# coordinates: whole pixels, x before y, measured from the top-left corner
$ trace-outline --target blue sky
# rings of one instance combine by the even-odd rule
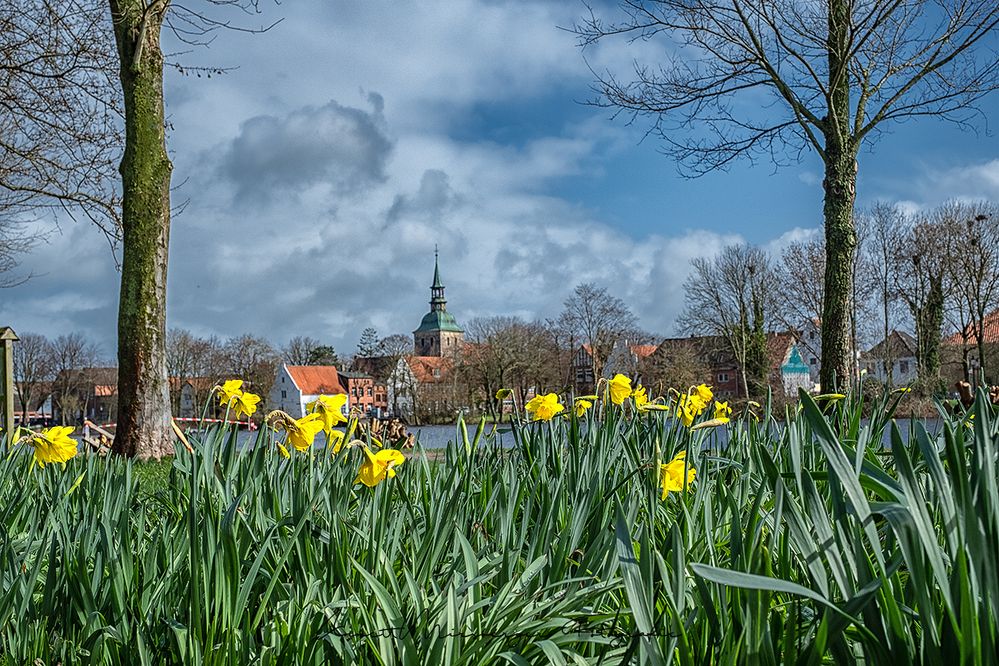
[[[167,71],[166,89],[176,201],[189,202],[172,227],[168,324],[223,337],[252,331],[281,344],[295,334],[312,335],[350,353],[362,328],[373,324],[382,334],[411,332],[427,308],[434,244],[439,245],[450,308],[461,323],[488,314],[555,317],[575,283],[598,282],[632,306],[646,329],[668,336],[683,305],[681,286],[692,258],[713,253],[727,243],[747,241],[778,251],[786,241],[816,233],[821,221],[821,168],[815,156],[776,171],[769,162],[736,163],[729,171],[685,179],[653,138],[641,140],[645,127],[611,120],[609,111],[579,104],[590,96],[591,75],[571,35],[561,30],[584,11],[577,2],[356,3],[305,0],[266,7],[261,20],[284,19],[266,34],[221,33],[211,47],[182,56],[184,64],[238,65],[225,76],[201,79]],[[113,355],[118,280],[114,257],[95,228],[63,221],[61,230],[27,257],[23,267],[40,276],[0,295],[0,318],[21,331],[83,331]],[[999,141],[995,135],[974,135],[933,120],[898,126],[862,155],[858,193],[862,206],[880,198],[903,203],[910,211],[933,206],[951,197],[999,199]],[[635,58],[661,56],[656,44],[616,41],[586,52],[594,67],[624,72]],[[999,98],[984,103],[993,124],[999,123]]]

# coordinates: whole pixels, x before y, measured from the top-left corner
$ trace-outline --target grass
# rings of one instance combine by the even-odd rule
[[[689,431],[662,412],[639,415],[612,406],[586,425],[575,419],[514,426],[515,447],[501,450],[485,431],[459,425],[459,438],[434,462],[416,455],[374,490],[351,483],[364,456],[357,446],[333,457],[320,447],[287,460],[275,453],[270,432],[262,430],[253,449],[236,450],[233,433],[214,429],[168,463],[144,464],[87,456],[32,471],[27,450],[0,459],[0,663],[191,664],[373,663],[377,664],[860,663],[994,663],[999,657],[999,504],[996,413],[983,395],[968,414],[947,415],[938,437],[915,425],[909,438],[890,420],[898,397],[883,398],[865,421],[859,396],[821,408],[805,396],[798,411],[736,420],[725,450],[704,449],[705,431]],[[683,449],[698,475],[694,487],[661,500],[657,465]],[[892,433],[890,452],[879,447],[886,428]]]

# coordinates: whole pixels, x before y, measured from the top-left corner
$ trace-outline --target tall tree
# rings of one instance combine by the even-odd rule
[[[717,256],[709,258],[696,258],[692,263],[692,270],[684,285],[685,308],[678,323],[682,330],[696,335],[715,335],[722,338],[740,367],[743,386],[748,396],[759,396],[764,392],[769,372],[769,362],[766,333],[776,318],[778,286],[776,274],[769,255],[760,248],[744,245],[731,245],[725,247]]]
[[[971,203],[950,202],[942,206],[937,213],[939,217],[938,223],[946,226],[951,231],[947,236],[951,244],[947,254],[954,299],[958,301],[958,309],[966,314],[967,322],[962,322],[961,333],[975,341],[980,371],[985,377],[989,377],[986,354],[986,317],[999,306],[999,206],[985,202]],[[978,379],[968,376],[969,382]],[[968,367],[965,374],[970,374]]]
[[[275,380],[280,355],[266,339],[248,334],[226,340],[223,350],[226,367],[231,376],[244,380],[248,388],[266,400]]]
[[[910,311],[915,327],[917,347],[917,361],[919,376],[925,386],[932,389],[939,378],[940,360],[939,350],[946,303],[951,291],[951,283],[949,277],[948,236],[952,231],[936,217],[923,216],[907,232],[904,242],[906,250],[898,276],[898,292]]]
[[[892,330],[896,306],[899,300],[897,285],[900,266],[904,252],[906,230],[909,224],[906,215],[895,205],[879,200],[864,215],[867,219],[866,223],[869,230],[869,241],[866,246],[867,266],[871,273],[872,281],[879,307],[879,317],[881,325],[881,339],[886,343],[881,346],[882,356],[881,361],[887,385],[893,385],[893,376],[895,345],[889,344],[888,340]]]
[[[999,86],[999,63],[982,42],[999,28],[999,5],[993,0],[956,0],[952,2],[927,2],[923,0],[824,0],[808,3],[789,3],[766,0],[622,0],[623,20],[606,23],[594,11],[575,28],[583,47],[614,36],[645,40],[666,39],[670,60],[654,66],[637,61],[633,80],[622,81],[612,73],[597,74],[598,104],[622,110],[632,117],[647,117],[669,153],[696,175],[727,167],[735,158],[763,155],[781,164],[783,154],[795,158],[805,150],[814,150],[824,165],[824,225],[827,255],[822,323],[821,385],[827,390],[848,380],[852,373],[850,307],[856,239],[853,215],[860,148],[891,123],[930,115],[967,125],[982,115],[975,104]]]
[[[825,248],[823,239],[822,237],[792,242],[782,251],[778,277],[780,283],[778,315],[784,325],[791,329],[798,329],[805,323],[811,321],[821,322],[824,285],[825,263]],[[811,340],[802,340],[803,350],[813,357],[820,357],[820,345]]]
[[[315,350],[321,346],[320,341],[309,336],[295,336],[282,348],[281,352],[282,360],[289,365],[310,365],[314,356]]]
[[[118,75],[124,108],[125,146],[119,169],[122,180],[122,256],[118,327],[118,426],[112,450],[123,455],[157,459],[173,453],[169,386],[166,365],[166,294],[170,221],[170,190],[172,165],[167,151],[163,88],[164,55],[161,46],[161,29],[167,24],[181,41],[200,43],[213,31],[230,24],[188,5],[175,4],[168,0],[108,0],[119,62]],[[251,11],[256,10],[257,0],[207,0],[205,7],[220,6]]]
[[[51,380],[54,366],[53,347],[45,336],[33,333],[24,333],[13,347],[13,361],[14,383],[18,392],[22,415],[21,423],[27,423],[28,414],[40,392],[43,385]]]
[[[75,418],[76,412],[81,406],[81,393],[84,388],[87,377],[85,371],[98,363],[100,356],[99,347],[85,338],[82,334],[76,332],[59,336],[51,341],[50,353],[52,365],[51,372],[54,378],[53,389],[54,400],[59,410],[61,423],[65,426],[69,418]]]
[[[577,285],[570,297],[564,301],[564,308],[559,319],[560,326],[572,335],[576,343],[589,345],[594,379],[601,375],[603,366],[614,345],[629,332],[638,329],[637,318],[622,300],[609,294],[606,289],[591,283]]]
[[[356,356],[365,357],[376,356],[379,344],[379,338],[376,329],[372,327],[366,327],[362,332],[359,339]]]

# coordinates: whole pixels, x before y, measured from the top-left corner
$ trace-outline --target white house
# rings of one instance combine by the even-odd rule
[[[915,380],[917,376],[917,347],[915,338],[907,333],[893,329],[886,339],[880,342],[863,355],[861,363],[868,376],[884,383],[888,382],[888,377],[885,366],[885,360],[889,360],[891,364],[891,381],[893,385],[903,385]]]
[[[339,380],[338,372],[335,366],[291,366],[283,363],[278,372],[270,395],[269,404],[278,409],[298,418],[306,414],[307,404],[313,401],[320,395],[330,395],[346,393]],[[344,416],[348,414],[344,405]]]

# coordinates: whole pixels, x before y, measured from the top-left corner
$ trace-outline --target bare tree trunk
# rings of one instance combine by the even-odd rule
[[[852,146],[841,149],[827,149],[824,213],[827,255],[822,323],[821,321],[822,355],[820,382],[823,391],[828,392],[847,388],[851,372],[851,337],[852,265],[856,239],[852,213],[855,199],[856,163]]]
[[[166,288],[170,218],[170,185],[172,166],[166,150],[163,86],[163,58],[159,42],[160,28],[168,2],[155,0],[148,6],[141,0],[109,0],[120,61],[120,76],[124,97],[126,142],[120,167],[123,185],[123,250],[118,329],[118,424],[114,445],[114,452],[131,457],[158,459],[173,453],[169,389],[166,366],[165,327]]]

